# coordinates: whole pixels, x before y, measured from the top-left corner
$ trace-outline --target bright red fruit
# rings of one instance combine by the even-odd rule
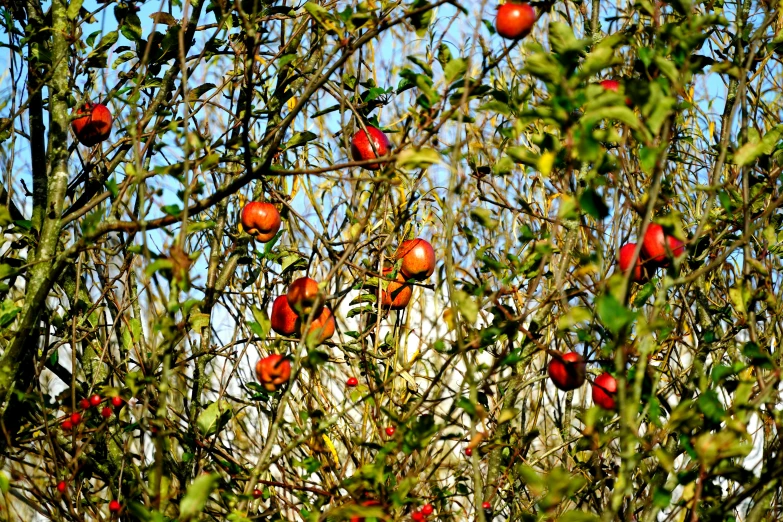
[[[396,428],[392,426],[388,426],[390,427],[385,428],[385,431],[386,435],[390,437],[394,435],[396,431]]]
[[[646,259],[658,266],[663,267],[669,266],[670,262],[669,256],[679,257],[684,254],[685,248],[683,242],[670,235],[666,235],[661,225],[652,222],[648,227],[644,237],[642,251]]]
[[[113,411],[111,407],[107,406],[106,406],[102,408],[101,413],[102,417],[109,419],[113,414]]]
[[[424,514],[420,511],[414,511],[411,516],[413,521],[418,522],[422,522],[425,518]]]
[[[317,317],[313,319],[307,332],[307,336],[316,336],[319,344],[324,342],[332,337],[335,331],[335,320],[331,310],[327,307],[323,307],[322,311]],[[301,318],[298,321],[298,328],[301,333],[304,334],[303,330],[305,323]]]
[[[69,431],[73,429],[73,424],[70,419],[65,419],[61,424],[62,429],[66,431]]]
[[[271,315],[271,328],[278,334],[290,337],[297,332],[296,324],[298,317],[294,311],[290,306],[286,295],[281,295],[276,298],[273,304]]]
[[[115,513],[119,512],[121,509],[121,504],[116,500],[112,500],[109,504],[109,508],[110,512]]]
[[[616,404],[615,399],[617,388],[617,381],[611,374],[604,372],[596,378],[593,384],[592,393],[593,402],[600,407],[607,410],[613,410]]]
[[[90,397],[89,401],[92,407],[93,406],[97,406],[102,402],[102,398],[99,394],[95,394]]]
[[[420,280],[430,277],[434,273],[436,259],[432,245],[427,241],[420,238],[403,241],[395,254],[395,259],[402,259],[401,272],[405,277]]]
[[[492,507],[490,502],[486,501],[485,500],[482,504],[483,509],[488,510]]]
[[[104,105],[87,102],[83,107],[80,107],[74,111],[74,115],[82,117],[74,119],[71,124],[72,128],[77,139],[81,144],[91,147],[107,139],[110,135],[112,123],[112,115],[108,108]]]
[[[304,277],[294,280],[289,287],[287,295],[288,304],[293,310],[297,314],[301,317],[307,317],[312,313],[317,317],[321,312],[324,302],[324,297],[319,288],[317,281],[308,277]]]
[[[352,156],[355,161],[369,160],[379,157],[388,155],[391,148],[391,143],[387,136],[377,128],[370,125],[365,125],[366,132],[360,128],[352,138],[351,143],[351,150]],[[370,170],[378,170],[381,166],[380,162],[363,166]],[[370,137],[372,141],[371,145]]]
[[[534,8],[526,3],[517,3],[509,2],[500,6],[496,16],[495,27],[499,35],[505,38],[514,40],[522,38],[530,33],[536,20],[536,14]]]
[[[65,481],[60,481],[56,486],[57,491],[62,494],[67,490],[67,485]]]
[[[585,363],[582,357],[576,352],[568,352],[559,357],[554,356],[548,366],[548,374],[554,385],[558,388],[564,391],[568,391],[573,390],[583,385],[585,381],[586,372]]]
[[[279,354],[272,354],[259,360],[256,365],[256,373],[259,381],[267,391],[273,392],[289,381],[291,370],[290,361]]]
[[[466,447],[464,451],[465,455],[469,457],[472,456],[473,452],[473,449],[469,447]]]
[[[253,497],[257,499],[262,497],[263,495],[263,494],[262,490],[258,489],[254,489],[253,492]]]
[[[349,387],[356,387],[358,384],[358,379],[355,377],[350,377],[346,382],[346,386]]]
[[[600,85],[606,90],[614,91],[615,92],[619,92],[620,84],[617,80],[607,79],[600,82]]]
[[[405,283],[406,279],[401,272],[397,273],[395,280],[388,283],[387,289],[381,291],[381,306],[384,308],[389,308],[393,310],[400,310],[405,308],[408,304],[412,296],[412,289],[411,285]],[[388,278],[393,271],[393,268],[384,268],[383,275]]]
[[[624,274],[631,270],[631,264],[636,246],[636,243],[629,243],[624,245],[619,249],[618,256],[618,262],[620,269]],[[649,278],[640,252],[630,277],[630,280],[639,283],[645,283]]]
[[[241,215],[241,220],[243,228],[247,233],[253,236],[260,242],[264,243],[269,241],[276,235],[280,228],[281,224],[281,220],[280,215],[276,207],[272,203],[252,201],[246,204],[243,209]]]
[[[82,415],[80,413],[76,412],[71,414],[70,419],[71,422],[74,426],[79,424],[80,423],[82,419]]]
[[[428,516],[432,514],[434,510],[433,506],[431,504],[427,503],[422,507],[421,512],[426,516]]]
[[[124,404],[124,400],[120,397],[118,396],[114,396],[116,397],[112,397],[111,402],[113,406],[118,408],[122,406]]]
[[[82,409],[88,409],[90,406],[91,405],[89,399],[85,398],[80,400],[79,404]]]

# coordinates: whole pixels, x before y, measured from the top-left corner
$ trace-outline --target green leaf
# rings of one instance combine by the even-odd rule
[[[599,317],[603,324],[614,334],[618,333],[635,319],[636,314],[629,310],[624,306],[611,294],[602,294],[596,301],[596,310]]]
[[[196,478],[189,486],[180,504],[180,519],[189,519],[201,513],[205,507],[210,495],[216,486],[219,479],[219,474],[203,474]]]
[[[707,390],[698,397],[697,404],[701,412],[708,418],[713,421],[720,422],[725,417],[726,413],[722,406],[719,398],[717,394],[714,390]]]
[[[469,323],[474,324],[478,317],[478,311],[479,307],[474,298],[462,290],[457,290],[454,296],[454,300],[459,310],[463,316]]]
[[[81,7],[83,3],[83,0],[70,0],[69,4],[66,10],[66,15],[69,20],[75,20],[79,13]]]
[[[561,22],[551,22],[549,28],[549,40],[553,50],[559,54],[573,53],[574,52],[581,53],[587,46],[590,42],[589,38],[580,40],[575,37],[573,31],[568,25]]]
[[[204,436],[209,436],[218,432],[225,424],[229,420],[233,414],[230,403],[227,401],[220,400],[212,403],[204,409],[198,417],[196,422],[199,430]]]
[[[597,220],[601,220],[609,216],[609,208],[598,193],[593,188],[587,188],[581,195],[579,200],[580,206],[588,215]]]
[[[253,316],[256,321],[262,329],[262,333],[258,336],[265,338],[269,332],[271,328],[271,322],[267,315],[265,311],[255,306],[252,306],[251,309]]]
[[[428,148],[424,148],[419,150],[411,149],[406,149],[399,153],[396,161],[397,167],[406,170],[413,170],[419,168],[425,168],[433,164],[441,162],[441,156],[436,150]]]
[[[92,56],[106,50],[110,47],[117,42],[119,35],[118,31],[113,31],[104,35],[101,39],[97,45],[89,55]]]
[[[602,70],[611,66],[620,61],[622,61],[614,56],[614,49],[608,47],[598,47],[587,55],[581,69],[581,76],[585,78],[595,75]]]
[[[15,318],[21,310],[21,308],[15,305],[14,302],[9,299],[5,299],[0,306],[0,327],[5,327],[9,325]]]
[[[783,124],[779,124],[768,131],[760,141],[747,143],[740,148],[734,155],[734,161],[737,165],[742,166],[750,164],[762,156],[771,154],[775,149],[783,132]]]
[[[462,77],[467,70],[468,66],[468,62],[461,58],[455,58],[448,62],[444,69],[444,75],[448,83],[450,83],[457,79]]]
[[[428,9],[423,12],[418,13],[409,17],[411,23],[415,29],[417,36],[422,37],[426,34],[428,28],[433,18],[433,9]],[[429,5],[429,3],[425,0],[415,0],[411,5],[411,11],[420,9]]]
[[[303,131],[294,134],[291,139],[287,141],[283,147],[283,150],[287,150],[304,145],[304,144],[317,138],[319,136],[313,132],[307,131]]]
[[[672,493],[664,489],[656,486],[653,496],[653,505],[660,509],[665,509],[670,505],[672,497]]]
[[[598,516],[594,515],[594,514],[581,511],[568,511],[558,518],[558,522],[596,522],[600,520]]]

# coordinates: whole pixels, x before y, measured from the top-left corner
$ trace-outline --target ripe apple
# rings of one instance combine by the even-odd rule
[[[307,277],[302,277],[292,282],[289,288],[287,295],[288,304],[299,317],[307,317],[313,314],[316,316],[320,314],[324,304],[324,297],[319,288],[318,284],[314,279]]]
[[[289,337],[295,334],[297,330],[296,325],[298,317],[294,311],[290,306],[286,295],[281,295],[276,298],[273,304],[271,315],[271,328],[278,334]]]
[[[109,137],[111,131],[112,121],[112,115],[108,108],[102,104],[95,104],[88,102],[83,106],[78,108],[74,111],[74,115],[79,116],[71,122],[72,129],[78,141],[85,146],[92,147],[105,140]]]
[[[657,266],[664,268],[669,266],[670,262],[669,256],[679,257],[684,254],[685,248],[683,242],[672,236],[665,234],[662,226],[656,223],[650,223],[644,236],[642,249],[645,259]]]
[[[636,246],[636,243],[629,243],[624,245],[619,249],[618,262],[620,269],[623,273],[629,272],[631,268],[631,263]],[[631,281],[639,283],[643,283],[647,281],[649,277],[640,252],[630,278]]]
[[[351,150],[352,156],[355,161],[369,160],[378,157],[388,155],[391,149],[391,143],[387,136],[381,131],[375,127],[370,125],[365,125],[366,132],[360,128],[353,136],[351,142]],[[370,170],[377,170],[381,168],[381,163],[375,163],[363,166]]]
[[[536,20],[536,14],[534,8],[526,3],[518,3],[510,2],[504,4],[499,7],[496,17],[495,27],[499,35],[505,38],[514,40],[522,38],[528,35],[531,31]]]
[[[243,229],[257,240],[263,243],[270,241],[276,235],[280,228],[281,224],[281,220],[280,215],[276,207],[272,203],[253,201],[246,204],[242,210],[241,217],[241,221]]]
[[[393,310],[400,310],[405,308],[408,304],[412,295],[412,289],[411,285],[405,283],[406,279],[401,272],[398,272],[394,281],[389,282],[386,290],[381,290],[381,306],[384,308],[389,308]],[[383,275],[388,278],[394,270],[391,268],[383,268]]]
[[[347,379],[346,384],[347,387],[356,387],[358,384],[358,379],[355,377],[351,377]]]
[[[592,394],[593,402],[600,407],[606,410],[613,410],[616,404],[615,399],[617,388],[617,381],[611,374],[604,372],[595,379],[592,388]]]
[[[109,508],[110,512],[115,513],[119,512],[121,509],[121,504],[116,500],[112,500],[109,504]]]
[[[559,357],[553,357],[548,366],[548,374],[554,385],[558,388],[564,391],[568,391],[576,389],[583,385],[585,381],[586,371],[585,363],[582,357],[576,352],[568,352]]]
[[[279,354],[272,354],[259,360],[256,365],[256,370],[257,378],[264,388],[268,391],[273,392],[277,390],[284,384],[288,382],[290,377],[291,371],[290,360]]]
[[[421,280],[425,279],[431,276],[435,268],[435,254],[431,244],[427,241],[420,238],[410,240],[406,240],[401,243],[395,255],[396,260],[402,259],[401,270],[402,274],[406,277]]]
[[[335,331],[335,320],[331,310],[327,307],[323,307],[319,315],[313,319],[307,332],[307,336],[313,336],[318,342],[320,344],[331,338]],[[303,336],[305,332],[303,330],[307,320],[300,318],[297,322],[297,328]]]

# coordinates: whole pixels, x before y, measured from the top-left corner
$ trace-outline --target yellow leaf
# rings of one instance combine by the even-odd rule
[[[326,434],[323,434],[323,438],[325,442],[328,449],[332,455],[336,466],[339,467],[339,462],[338,455],[336,449],[334,445],[330,439]]]
[[[537,165],[538,170],[544,175],[547,176],[551,173],[555,158],[555,152],[547,151],[542,154],[538,160]]]

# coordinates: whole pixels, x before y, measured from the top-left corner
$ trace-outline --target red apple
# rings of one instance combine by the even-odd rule
[[[246,204],[243,209],[241,215],[241,221],[243,229],[257,240],[263,243],[270,241],[276,235],[280,228],[281,224],[281,220],[280,215],[276,207],[272,203],[253,201]]]
[[[284,384],[288,382],[291,374],[291,368],[290,361],[280,354],[272,354],[259,360],[256,365],[256,370],[257,378],[264,388],[268,391],[273,392],[277,390]]]
[[[323,307],[320,314],[317,317],[313,319],[307,332],[307,336],[315,336],[319,344],[324,342],[332,337],[335,331],[335,320],[331,310],[327,307]],[[304,335],[303,329],[306,321],[300,318],[297,323],[297,329]]]
[[[514,40],[522,38],[526,36],[531,32],[536,20],[536,13],[533,7],[526,3],[518,3],[510,2],[504,4],[499,7],[496,17],[495,27],[499,35],[505,38]]]
[[[291,283],[286,297],[289,305],[298,316],[303,317],[307,317],[313,314],[317,317],[321,312],[324,302],[324,297],[319,288],[318,284],[314,279],[307,277],[302,277]]]
[[[433,274],[435,267],[435,254],[432,245],[427,241],[420,238],[410,240],[406,240],[401,243],[395,255],[396,260],[402,259],[401,270],[402,274],[407,278],[411,278],[421,280],[428,278]]]
[[[405,283],[406,279],[399,271],[394,281],[389,282],[386,290],[381,290],[381,306],[385,308],[389,308],[393,310],[400,310],[405,308],[408,304],[412,295],[412,289],[411,285]],[[393,272],[393,268],[384,268],[383,275],[387,277]]]
[[[628,243],[621,247],[618,254],[618,262],[620,269],[623,273],[629,272],[631,268],[631,264],[636,246],[636,243]],[[641,252],[640,252],[630,277],[630,280],[639,283],[644,283],[649,279],[646,268],[644,265]]]
[[[290,337],[297,332],[296,323],[298,317],[294,311],[290,306],[286,295],[281,295],[276,298],[273,304],[271,315],[271,328],[277,333],[281,335]]]
[[[685,248],[683,242],[670,235],[666,235],[662,226],[656,223],[650,223],[644,236],[642,251],[646,259],[657,266],[664,267],[668,267],[670,263],[670,255],[678,257],[684,254]]]
[[[351,143],[351,150],[352,156],[355,161],[369,160],[378,157],[388,155],[391,149],[391,143],[387,136],[377,128],[370,125],[365,125],[366,132],[360,128],[352,138]],[[381,167],[381,163],[375,163],[363,166],[370,170],[376,170]]]
[[[74,115],[79,116],[71,122],[72,129],[77,139],[81,144],[91,147],[107,139],[110,135],[112,123],[112,115],[108,108],[102,104],[94,104],[88,101],[83,107],[79,107],[74,111]]]
[[[358,379],[355,377],[351,377],[347,379],[346,384],[347,387],[356,387],[358,384]]]
[[[558,388],[564,391],[568,391],[576,389],[583,385],[585,381],[586,371],[585,363],[582,357],[576,352],[568,352],[559,357],[553,357],[548,366],[548,374],[554,385]]]
[[[119,512],[121,509],[121,504],[116,500],[112,500],[109,504],[109,508],[110,512],[115,513]]]
[[[600,407],[607,410],[613,410],[616,404],[615,399],[617,388],[617,381],[611,374],[604,372],[593,381],[592,394],[593,402]]]

